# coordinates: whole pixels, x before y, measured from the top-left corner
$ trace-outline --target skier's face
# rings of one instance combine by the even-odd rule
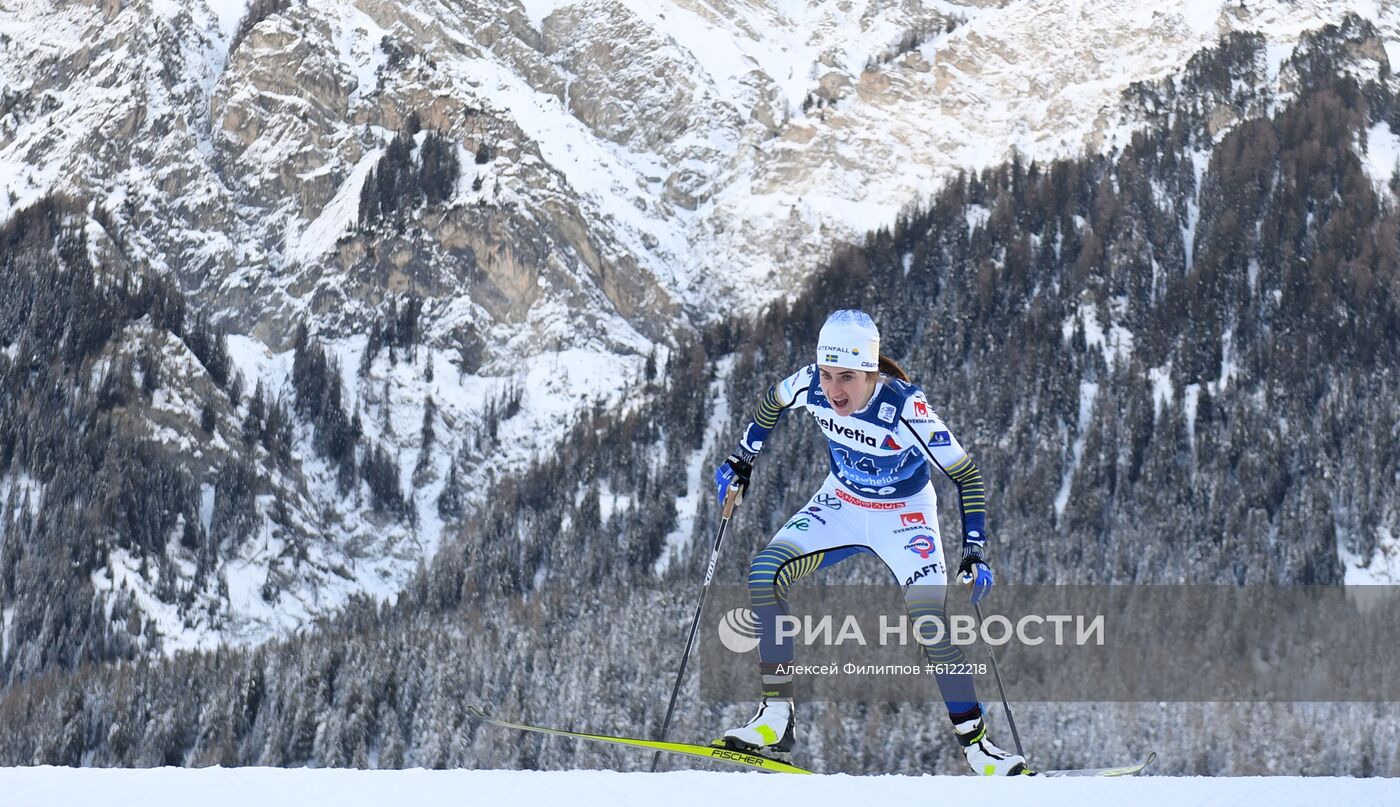
[[[820,372],[820,385],[834,411],[841,416],[849,415],[865,406],[874,390],[876,373],[839,368],[821,367]]]

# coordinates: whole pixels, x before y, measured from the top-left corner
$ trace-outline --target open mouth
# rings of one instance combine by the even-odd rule
[[[833,398],[831,400],[833,407],[844,410],[849,402],[849,398]]]

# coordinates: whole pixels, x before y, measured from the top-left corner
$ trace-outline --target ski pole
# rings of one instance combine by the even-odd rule
[[[663,722],[657,740],[664,741],[667,733],[692,648],[696,637],[706,595],[715,571],[722,541],[730,518],[741,497],[739,486],[731,486],[724,501],[721,520],[715,537],[712,551],[692,623]],[[651,773],[656,771],[661,752],[656,751],[652,760]]]
[[[1003,706],[1016,747],[1017,753],[1024,758],[1023,748],[1005,692],[1003,684],[991,645],[987,645],[987,650],[996,683]],[[977,617],[979,633],[983,619],[979,605],[974,603],[974,607]]]

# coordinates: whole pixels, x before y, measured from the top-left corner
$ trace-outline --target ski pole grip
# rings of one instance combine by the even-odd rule
[[[730,518],[735,508],[739,503],[742,498],[742,494],[741,487],[737,485],[731,485],[726,495],[722,510],[722,516],[726,519]]]

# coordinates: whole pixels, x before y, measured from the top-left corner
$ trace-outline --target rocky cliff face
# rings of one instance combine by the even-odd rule
[[[453,522],[436,504],[456,486],[469,499],[551,447],[583,406],[621,403],[651,365],[659,367],[700,325],[761,307],[796,287],[833,245],[893,224],[905,208],[924,201],[959,169],[997,164],[1015,152],[1037,158],[1118,149],[1157,107],[1133,83],[1164,78],[1230,31],[1257,31],[1266,41],[1259,106],[1299,91],[1281,63],[1301,34],[1352,11],[1353,2],[1183,2],[1138,9],[1098,0],[1073,3],[773,2],[598,0],[301,3],[116,0],[99,4],[34,2],[0,13],[0,221],[56,191],[81,201],[126,264],[174,279],[193,308],[234,335],[229,353],[244,382],[218,404],[231,422],[247,417],[259,382],[267,399],[294,402],[292,344],[300,324],[338,361],[346,417],[358,416],[365,444],[386,450],[410,508],[390,517],[336,483],[305,417],[292,435],[294,463],[274,470],[251,453],[263,494],[254,516],[269,537],[287,522],[323,563],[283,564],[278,590],[298,592],[291,622],[335,606],[355,590],[390,594]],[[288,624],[265,613],[280,608],[222,596],[212,577],[206,596],[232,618],[205,627],[252,639]],[[228,571],[268,576],[286,547],[271,541],[225,548]],[[1366,9],[1378,33],[1359,56],[1378,62],[1400,42],[1400,14]],[[164,374],[193,423],[199,398],[189,369]],[[189,465],[210,509],[220,509],[217,463]],[[1237,121],[1238,105],[1222,105],[1215,126],[1223,133]],[[159,424],[158,406],[136,404],[132,418]],[[415,312],[409,339],[397,328],[406,306]],[[129,584],[149,594],[156,583],[134,574]]]

